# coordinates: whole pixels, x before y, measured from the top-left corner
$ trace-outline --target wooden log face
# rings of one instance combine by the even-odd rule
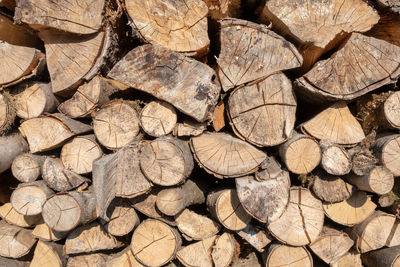
[[[209,238],[186,246],[181,249],[177,252],[177,259],[185,266],[196,266],[213,267],[213,261],[211,257],[211,251],[217,236],[214,236]]]
[[[151,94],[161,100],[168,102],[176,107],[177,109],[201,122],[211,117],[212,110],[217,103],[220,91],[220,86],[216,78],[216,74],[210,67],[195,60],[184,56],[162,47],[149,45],[143,45],[132,50],[120,61],[114,66],[108,76],[120,82]]]
[[[381,156],[381,160],[382,164],[392,172],[394,176],[400,176],[400,165],[398,161],[398,160],[400,153],[400,135],[394,135],[393,137],[388,140],[385,144],[382,149]]]
[[[40,164],[29,154],[22,154],[16,157],[15,157],[11,166],[12,172],[14,177],[20,181],[23,182],[31,182],[36,180],[39,176],[41,172],[40,168]]]
[[[178,52],[193,53],[206,49],[209,45],[209,40],[207,30],[207,19],[208,9],[205,3],[199,0],[180,0],[176,1],[170,0],[160,2],[154,0],[143,2],[139,0],[125,0],[126,9],[129,16],[132,20],[134,27],[145,41],[155,45],[163,46]]]
[[[228,105],[229,109],[228,115],[233,125],[234,130],[239,137],[257,146],[274,146],[284,142],[288,138],[292,135],[295,119],[296,108],[297,104],[292,89],[290,80],[282,73],[278,73],[270,76],[264,80],[255,84],[238,88],[230,94]]]
[[[302,63],[302,57],[293,45],[278,35],[271,31],[265,26],[242,20],[236,19],[224,19],[220,21],[221,25],[221,51],[217,61],[219,66],[219,75],[224,92],[230,89],[268,76],[276,72],[299,67]]]
[[[10,200],[15,210],[19,213],[23,215],[36,215],[42,213],[42,206],[45,202],[47,198],[51,193],[52,191],[46,187],[43,181],[29,183],[25,184],[21,184],[17,189],[13,191]]]
[[[56,244],[39,241],[35,249],[34,255],[31,264],[28,266],[33,267],[51,266],[58,267],[62,267],[63,265],[61,258],[62,257],[61,252],[57,251],[57,249],[62,247],[55,246],[57,245]]]
[[[217,234],[220,230],[220,225],[215,222],[207,217],[196,213],[185,208],[185,210],[177,216],[175,220],[178,228],[181,232],[189,237],[194,240],[203,240],[213,236]]]
[[[391,95],[387,99],[384,104],[384,111],[385,117],[388,121],[391,126],[395,128],[400,129],[400,108],[399,110],[400,104],[400,92],[396,92]]]
[[[201,167],[202,167],[208,172],[218,177],[235,177],[244,175],[255,171],[261,163],[266,158],[266,154],[247,143],[228,134],[223,133],[219,134],[205,132],[201,136],[191,138],[191,147],[195,157]]]
[[[232,262],[235,256],[236,250],[236,241],[232,234],[227,233],[223,233],[222,235],[218,237],[215,241],[215,245],[213,247],[211,255],[215,267],[229,267]]]
[[[41,220],[41,216],[39,215],[26,216],[19,213],[12,207],[11,203],[6,203],[0,207],[0,217],[8,223],[11,224],[21,227],[31,227],[40,222]]]
[[[338,176],[331,175],[319,169],[314,175],[314,180],[312,185],[312,189],[315,195],[320,199],[325,202],[331,203],[335,203],[343,201],[351,197],[351,195],[355,192],[355,188],[350,184],[346,182]]]
[[[5,257],[14,258],[19,258],[29,253],[29,252],[32,247],[36,242],[36,241],[31,234],[31,231],[21,228],[16,226],[10,225],[4,222],[0,222],[0,242],[5,245],[0,246],[0,255]]]
[[[107,210],[107,215],[111,220],[105,224],[105,228],[107,232],[114,236],[123,236],[131,232],[140,222],[139,218],[136,213],[131,202],[128,200],[116,198],[111,203]]]
[[[177,115],[173,107],[169,104],[164,102],[156,101],[152,101],[143,108],[140,115],[140,123],[144,131],[151,136],[158,137],[166,135],[170,133],[174,128],[176,124],[177,120]]]
[[[265,264],[265,266],[272,267],[312,267],[313,263],[311,255],[306,248],[302,247],[295,247],[283,245],[279,244],[280,245],[272,245],[268,252]]]

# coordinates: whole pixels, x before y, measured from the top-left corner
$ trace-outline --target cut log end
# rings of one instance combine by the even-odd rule
[[[172,132],[176,124],[177,120],[177,115],[174,109],[170,104],[163,102],[156,101],[152,101],[143,108],[140,115],[140,124],[145,132],[150,136],[159,137],[166,135]]]

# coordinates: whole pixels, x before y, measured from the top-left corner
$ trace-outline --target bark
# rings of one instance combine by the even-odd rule
[[[6,135],[0,136],[0,154],[2,158],[1,157],[0,166],[0,173],[4,172],[5,171],[10,168],[14,159],[14,158],[23,153],[28,151],[28,145],[26,141],[20,133],[13,133]]]
[[[142,110],[140,114],[140,124],[144,131],[149,135],[155,137],[160,137],[166,135],[172,132],[172,131],[176,125],[177,121],[177,115],[173,107],[169,104],[164,102],[156,101],[152,101],[145,106]]]
[[[188,136],[196,136],[200,135],[206,130],[207,124],[205,123],[199,123],[191,120],[187,120],[182,123],[177,123],[172,133],[175,136],[181,137]]]
[[[400,155],[400,135],[396,134],[391,134],[389,133],[385,135],[378,136],[373,148],[375,154],[380,164],[381,164],[391,171],[393,175],[397,177],[400,176],[400,164],[398,158]]]
[[[395,246],[397,247],[385,248],[378,250],[369,252],[362,255],[362,259],[364,264],[368,267],[377,266],[387,266],[394,267],[400,264],[400,246]]]
[[[0,93],[0,134],[6,133],[9,131],[15,120],[16,114],[15,105],[12,100],[12,97],[7,93]]]
[[[328,140],[324,140],[324,139],[319,142],[321,148],[322,156],[320,166],[328,173],[334,175],[343,175],[347,174],[351,171],[352,165],[351,159],[349,155],[345,149],[341,145],[335,144]]]
[[[258,252],[262,253],[268,244],[270,244],[273,240],[273,238],[265,231],[260,227],[255,226],[251,224],[248,224],[245,228],[237,232],[238,235],[255,248]]]

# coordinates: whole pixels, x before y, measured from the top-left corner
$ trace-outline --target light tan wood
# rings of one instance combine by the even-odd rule
[[[124,250],[120,253],[114,256],[106,262],[107,266],[112,267],[143,267],[145,266],[140,263],[139,263],[133,255],[132,252],[128,246],[128,248]]]
[[[68,258],[68,261],[66,267],[100,267],[109,266],[107,265],[106,265],[108,257],[108,255],[99,253],[92,253],[94,254],[81,255],[73,257]]]
[[[36,239],[32,236],[31,231],[12,225],[8,224],[1,220],[0,225],[0,256],[11,258],[19,258],[28,254],[35,243],[36,243]]]
[[[144,3],[138,0],[125,0],[125,3],[128,15],[132,21],[132,26],[139,34],[144,41],[155,45],[163,46],[175,51],[185,53],[199,57],[207,53],[209,44],[210,43],[207,32],[207,19],[208,9],[206,4],[201,0],[175,1],[169,0],[162,3],[152,0]]]
[[[319,143],[322,152],[322,156],[321,160],[320,165],[327,173],[334,175],[343,175],[347,174],[351,171],[352,167],[350,155],[347,152],[341,145],[335,144],[329,140],[323,138]]]
[[[32,235],[40,240],[47,241],[58,241],[64,238],[68,233],[69,232],[59,232],[52,230],[46,223],[42,223],[37,225],[36,225],[32,232]]]
[[[283,74],[283,73],[272,74],[265,79],[256,83],[235,89],[229,96],[228,105],[228,113],[234,132],[242,139],[257,146],[274,146],[285,142],[292,134],[296,118],[295,116],[297,104],[290,80]]]
[[[36,180],[40,176],[41,172],[41,168],[46,157],[43,156],[26,153],[17,156],[14,159],[11,166],[11,170],[14,177],[21,182],[31,182]]]
[[[100,147],[95,140],[95,135],[88,135],[86,136],[80,136],[76,137],[72,140],[64,145],[61,151],[60,157],[63,164],[66,168],[70,170],[79,174],[86,174],[92,172],[92,162],[101,157],[103,153]]]
[[[186,246],[181,249],[177,252],[177,259],[185,266],[196,266],[213,267],[213,261],[211,255],[212,249],[215,242],[217,235],[209,238]]]
[[[300,54],[293,45],[280,36],[271,31],[268,27],[247,21],[243,20],[227,18],[220,21],[221,25],[221,35],[220,39],[221,45],[221,51],[217,61],[219,68],[219,75],[222,87],[225,92],[235,87],[264,78],[279,71],[295,68],[301,66],[303,60]]]
[[[252,252],[247,255],[245,255],[245,258],[240,258],[232,264],[232,267],[246,267],[250,266],[255,267],[260,267],[262,266],[259,261],[255,252]]]
[[[212,216],[226,228],[233,231],[243,230],[250,222],[252,217],[245,211],[243,207],[238,198],[236,190],[232,189],[226,189],[210,193],[207,197],[207,205],[210,212]]]
[[[355,191],[349,199],[336,203],[327,203],[323,204],[324,209],[326,216],[336,223],[347,226],[353,226],[360,223],[373,213],[376,207],[376,205],[366,193],[361,191]]]
[[[265,231],[260,227],[252,225],[253,224],[248,224],[245,228],[237,232],[237,234],[256,249],[260,253],[264,252],[264,248],[273,241],[273,237],[272,237]]]
[[[2,92],[4,93],[0,93],[0,134],[7,133],[5,132],[9,131],[15,120],[16,115],[15,104],[12,100],[12,98],[8,93]]]
[[[213,113],[212,124],[215,131],[218,132],[226,126],[225,117],[225,110],[226,110],[224,101],[222,99],[216,106]]]
[[[42,241],[38,241],[38,243],[35,249],[33,258],[31,262],[30,267],[39,267],[48,266],[61,267],[65,265],[66,259],[63,254],[62,249],[62,245],[55,243],[46,242]]]
[[[29,267],[30,262],[23,259],[11,259],[3,257],[0,256],[0,264],[2,264],[2,266],[9,267]],[[1,4],[1,0],[0,2]]]
[[[350,145],[358,143],[365,138],[365,136],[360,124],[351,113],[345,102],[341,101],[332,105],[320,113],[310,120],[301,125],[302,131],[318,139],[328,139],[335,143],[345,145]]]
[[[351,195],[357,190],[352,185],[346,182],[341,178],[327,173],[321,169],[317,169],[313,174],[312,189],[313,193],[321,200],[325,202],[331,203],[335,203],[343,201],[351,197]]]
[[[311,255],[305,247],[294,247],[281,244],[274,244],[269,247],[267,252],[263,255],[265,259],[265,266],[268,267],[313,267],[313,261]]]
[[[12,133],[5,135],[0,136],[0,154],[2,159],[0,162],[0,173],[4,172],[5,171],[10,168],[15,157],[29,150],[28,144],[24,138],[21,133],[15,132],[17,133]]]
[[[280,156],[283,161],[286,165],[289,170],[290,171],[296,174],[305,174],[309,173],[318,166],[321,160],[321,150],[318,142],[314,139],[308,136],[301,134],[296,133],[285,143],[281,146],[279,150]]]
[[[139,225],[140,220],[136,213],[130,200],[123,199],[119,198],[115,198],[111,203],[107,210],[107,216],[111,219],[104,224],[104,229],[110,234],[114,236],[123,236],[129,234],[135,227]]]
[[[41,152],[51,150],[60,147],[68,139],[73,136],[91,131],[91,127],[78,121],[73,120],[59,113],[55,113],[43,117],[30,119],[23,122],[19,128],[20,132],[27,138],[31,153]]]
[[[254,172],[266,157],[265,153],[257,149],[251,145],[226,133],[212,133],[206,132],[197,137],[192,137],[190,142],[194,157],[201,167],[218,178],[229,177],[233,177],[242,176]]]
[[[336,262],[331,264],[330,263],[330,267],[346,267],[350,266],[355,267],[361,267],[365,266],[363,265],[361,260],[360,253],[359,253],[354,250],[349,250],[351,251],[347,253]]]
[[[142,110],[140,114],[140,124],[144,131],[149,135],[154,137],[158,137],[166,135],[172,132],[172,131],[176,125],[177,119],[177,115],[173,107],[169,104],[165,102],[156,101],[152,101],[145,106]]]
[[[12,16],[5,14],[8,12],[3,12],[0,15],[0,40],[4,41],[10,44],[21,46],[31,47],[36,48],[40,48],[40,40],[36,34],[28,27],[14,23],[14,20]],[[15,5],[15,0],[0,0],[0,6],[5,7],[11,11],[14,11]]]
[[[392,189],[394,185],[394,177],[390,170],[385,167],[381,166],[375,166],[367,175],[361,176],[351,175],[345,178],[352,184],[358,187],[358,189],[369,192],[378,194],[379,195],[383,195],[389,193]]]
[[[228,18],[239,17],[242,12],[241,7],[242,0],[203,0],[207,5],[209,10],[209,14],[213,20],[219,20],[223,18]]]
[[[386,123],[385,124],[391,128],[398,129],[400,129],[400,118],[399,120],[400,114],[400,92],[394,92],[387,98],[383,105],[382,111],[384,119]]]
[[[175,136],[181,137],[182,136],[197,136],[201,134],[205,131],[207,127],[207,123],[199,123],[195,121],[191,120],[186,120],[182,123],[177,123],[172,133]]]
[[[190,149],[187,143],[176,138],[170,137],[161,137],[145,145],[140,154],[140,166],[145,176],[151,181],[156,184],[164,186],[170,186],[182,183],[191,173],[194,166],[193,157],[190,151]]]
[[[324,221],[324,214],[321,201],[315,198],[308,189],[299,187],[292,187],[290,190],[290,199],[287,208],[280,218],[272,222],[267,226],[272,235],[285,244],[296,246],[306,245],[317,239],[322,229]]]
[[[385,248],[369,252],[362,255],[362,259],[366,267],[381,266],[396,267],[400,266],[400,246],[395,246],[397,247]]]
[[[42,219],[40,215],[36,215],[28,216],[17,213],[11,204],[12,203],[6,203],[1,206],[0,207],[0,217],[9,224],[15,225],[21,227],[26,227],[26,228],[34,226],[39,223]]]
[[[128,102],[120,100],[115,100],[102,106],[100,110],[92,114],[94,132],[98,141],[108,149],[115,150],[124,146],[133,141],[139,132],[139,120],[137,112]]]
[[[133,233],[132,240],[130,247],[135,258],[141,263],[147,266],[161,266],[167,263],[174,258],[176,253],[179,249],[181,244],[181,240],[177,231],[161,221],[152,219],[148,219],[140,224]],[[153,256],[157,254],[157,258]]]
[[[400,176],[400,164],[398,159],[400,155],[400,135],[396,134],[390,134],[389,134],[378,137],[374,145],[374,151],[380,163],[381,164],[391,171],[393,175],[397,177]]]
[[[55,193],[52,190],[48,188],[46,184],[43,180],[33,181],[35,182],[23,183],[19,184],[17,188],[13,192],[11,196],[10,201],[14,209],[19,213],[23,215],[39,215],[42,211],[42,206],[48,198]]]
[[[225,232],[220,236],[218,236],[213,247],[211,255],[213,260],[214,264],[215,267],[226,267],[230,266],[236,255],[237,251],[237,245],[238,245],[233,235]]]
[[[207,216],[201,215],[186,208],[183,212],[176,216],[175,220],[178,228],[183,235],[187,239],[191,239],[188,241],[195,240],[203,240],[216,235],[221,229],[220,225],[209,218]]]

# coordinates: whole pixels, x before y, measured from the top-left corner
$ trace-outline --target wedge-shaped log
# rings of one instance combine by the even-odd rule
[[[213,267],[213,260],[211,254],[217,236],[213,236],[209,238],[204,240],[202,240],[197,242],[186,246],[181,248],[177,253],[177,259],[185,266],[196,266]]]
[[[139,218],[136,213],[130,200],[119,198],[115,198],[111,203],[107,210],[107,215],[110,219],[110,221],[105,223],[104,226],[105,230],[110,234],[114,236],[123,236],[129,234],[140,222]]]
[[[265,230],[260,227],[252,225],[253,224],[248,224],[245,228],[237,232],[237,234],[256,249],[260,253],[264,252],[264,248],[273,241],[273,237],[268,234]]]
[[[32,235],[30,230],[25,229],[12,225],[6,223],[3,220],[0,224],[0,256],[11,258],[19,258],[28,254],[33,246],[36,243],[36,239]]]
[[[42,219],[40,215],[41,214],[29,216],[23,215],[19,213],[12,207],[11,203],[5,203],[4,205],[0,206],[0,217],[5,221],[10,224],[22,227],[28,228],[34,226],[39,223]]]
[[[49,266],[60,267],[65,266],[66,261],[66,257],[63,253],[63,249],[62,245],[56,243],[50,242],[39,241],[35,249],[33,258],[31,264],[28,266],[33,267],[45,267]]]
[[[362,261],[361,258],[361,254],[354,249],[351,249],[350,251],[343,256],[337,261],[331,264],[330,263],[330,267],[345,267],[349,266],[356,267],[362,267],[364,266]]]
[[[109,258],[106,263],[107,265],[105,266],[114,267],[143,267],[145,266],[140,263],[139,263],[133,255],[132,252],[129,247],[119,253]]]
[[[58,232],[51,229],[45,222],[36,225],[32,232],[32,235],[40,240],[47,241],[58,241],[64,238],[68,233],[69,232]]]

